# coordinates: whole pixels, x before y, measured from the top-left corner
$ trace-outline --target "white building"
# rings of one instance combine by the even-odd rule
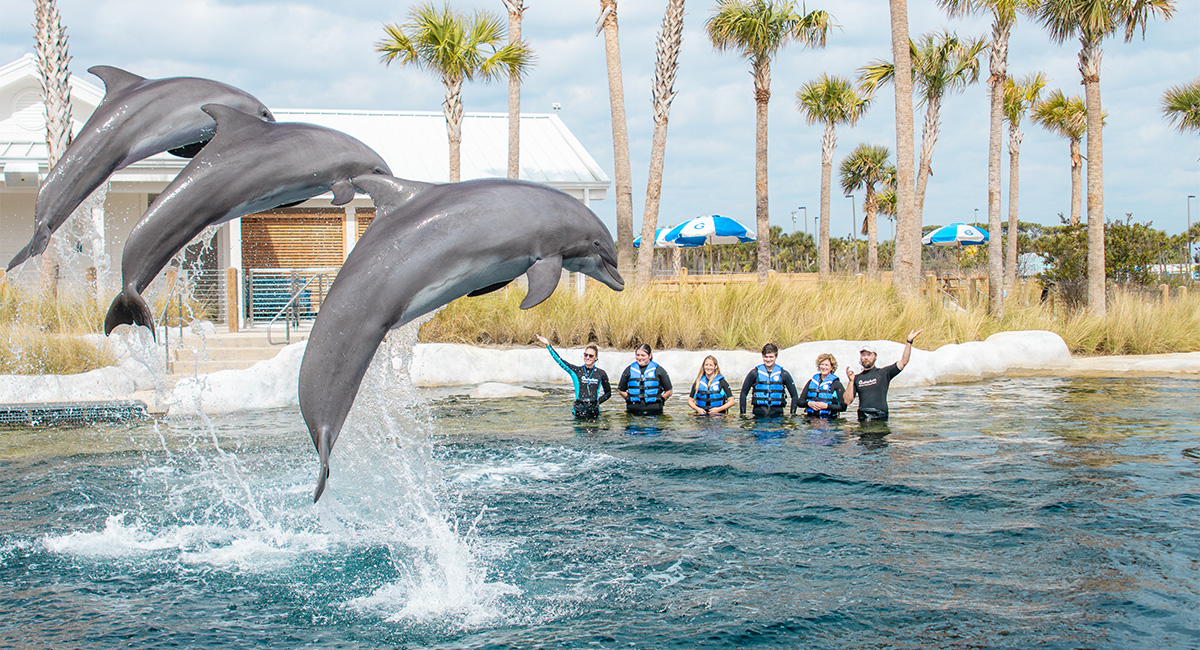
[[[184,266],[212,307],[211,317],[225,321],[225,280],[235,268],[241,321],[249,314],[259,318],[279,304],[281,278],[310,277],[323,268],[330,279],[374,215],[374,207],[365,195],[342,207],[332,207],[328,193],[294,207],[243,217],[199,237],[187,251]],[[27,243],[34,230],[33,213],[39,184],[48,174],[45,117],[34,56],[29,54],[0,68],[0,166],[5,180],[0,189],[0,261],[5,263]],[[189,161],[164,152],[114,173],[101,205],[97,196],[86,202],[52,238],[70,274],[95,267],[102,294],[114,294],[119,283],[119,261],[125,238],[148,206]],[[447,182],[449,151],[442,112],[272,109],[278,121],[306,122],[337,129],[358,138],[380,154],[398,177],[429,182]],[[521,123],[520,178],[550,185],[579,198],[586,205],[606,197],[610,179],[555,114],[522,114]],[[508,114],[473,113],[464,117],[461,159],[463,179],[506,176]],[[77,133],[103,98],[103,87],[72,75],[72,119]],[[173,279],[178,270],[165,271]]]

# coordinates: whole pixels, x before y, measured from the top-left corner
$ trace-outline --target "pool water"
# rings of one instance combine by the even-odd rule
[[[0,647],[545,648],[1197,648],[1200,638],[1200,381],[1177,379],[1069,379],[1037,378],[891,391],[892,419],[888,424],[691,417],[677,400],[662,418],[629,418],[613,403],[597,423],[574,423],[567,391],[552,388],[545,397],[480,402],[443,391],[394,390],[369,383],[335,449],[329,489],[318,506],[310,502],[318,461],[297,409],[204,419],[0,432]]]

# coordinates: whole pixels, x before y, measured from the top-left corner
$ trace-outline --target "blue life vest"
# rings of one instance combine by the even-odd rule
[[[660,401],[659,396],[661,390],[656,371],[659,365],[651,360],[644,370],[635,361],[629,368],[629,381],[628,385],[629,401],[633,403],[652,404]]]
[[[769,372],[764,365],[760,364],[757,368],[757,380],[754,387],[755,395],[755,406],[782,407],[786,404],[782,376],[783,369],[779,365],[775,365]]]
[[[819,372],[813,375],[812,381],[808,382],[805,399],[807,401],[817,401],[829,403],[834,403],[837,399],[837,394],[832,390],[833,382],[838,378],[831,372],[823,382]],[[806,414],[812,415],[827,416],[831,414],[831,411],[827,409],[815,410],[806,406]]]
[[[696,390],[694,398],[697,406],[705,410],[720,407],[725,403],[728,397],[720,384],[723,379],[722,375],[718,374],[710,381],[703,374],[697,381]]]

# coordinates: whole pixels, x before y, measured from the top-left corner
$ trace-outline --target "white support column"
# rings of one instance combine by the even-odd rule
[[[345,215],[344,224],[344,255],[343,262],[357,243],[357,213],[356,209],[352,203],[345,205],[344,211]]]
[[[244,288],[246,280],[243,266],[242,251],[242,221],[240,217],[229,222],[228,227],[228,251],[229,267],[237,270],[238,277],[236,303],[238,307],[236,316],[239,330],[244,329],[245,325],[245,303]]]

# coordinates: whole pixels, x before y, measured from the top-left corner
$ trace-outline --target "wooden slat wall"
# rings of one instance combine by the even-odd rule
[[[340,267],[344,259],[344,213],[337,212],[322,214],[288,213],[249,216],[242,219],[242,246],[243,264],[245,268],[279,268]]]
[[[374,212],[362,211],[358,211],[356,214],[356,222],[357,228],[356,241],[361,238],[363,234],[374,218]]]

